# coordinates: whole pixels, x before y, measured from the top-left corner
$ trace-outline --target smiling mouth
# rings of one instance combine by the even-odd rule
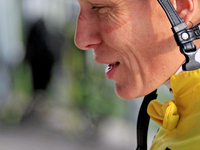
[[[106,69],[106,73],[110,71],[111,69],[112,71],[112,67],[113,68],[118,65],[119,65],[119,62],[115,62],[117,63],[109,64],[107,65]]]

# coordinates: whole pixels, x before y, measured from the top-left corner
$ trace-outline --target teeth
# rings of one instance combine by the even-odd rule
[[[109,69],[112,69],[116,64],[117,63],[113,64],[110,64],[108,65]]]
[[[110,71],[115,65],[116,67],[116,63],[117,65],[118,63],[119,62],[107,65],[106,70],[106,72]]]
[[[113,64],[109,64],[108,67],[109,70],[113,68],[114,65]]]

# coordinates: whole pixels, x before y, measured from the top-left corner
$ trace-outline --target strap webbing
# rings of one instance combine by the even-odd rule
[[[180,48],[181,53],[185,56],[186,60],[186,61],[182,66],[183,70],[187,71],[199,69],[200,67],[200,63],[195,60],[195,56],[197,51],[197,48],[192,41],[200,38],[200,25],[198,25],[190,29],[187,29],[187,24],[181,19],[171,3],[170,0],[158,0],[158,1],[164,10],[172,26],[172,30],[174,34],[174,38],[175,38],[177,44]]]
[[[173,27],[174,26],[175,26],[183,22],[184,22],[179,16],[176,12],[176,11],[173,6],[169,0],[158,0],[158,1],[166,13]]]
[[[137,149],[135,150],[147,150],[147,138],[149,122],[150,118],[148,114],[147,113],[147,109],[148,105],[150,102],[151,101],[157,98],[157,93],[156,95],[157,90],[154,91],[148,95],[144,97],[144,99],[141,105],[141,106],[138,117],[137,126]]]

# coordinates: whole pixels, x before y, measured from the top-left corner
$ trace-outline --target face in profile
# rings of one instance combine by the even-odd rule
[[[107,79],[115,81],[115,90],[118,96],[123,99],[133,99],[137,97],[144,96],[157,88],[167,80],[176,70],[178,68],[184,59],[180,53],[174,40],[170,24],[164,12],[156,0],[79,0],[80,7],[80,11],[77,23],[77,27],[75,39],[75,43],[80,49],[85,50],[93,49],[94,53],[94,59],[97,63],[106,64],[105,73]],[[181,62],[179,64],[174,62]]]

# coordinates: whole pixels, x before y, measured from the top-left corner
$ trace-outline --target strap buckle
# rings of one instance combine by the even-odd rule
[[[183,22],[178,25],[172,28],[177,45],[180,46],[180,50],[183,55],[185,56],[186,60],[187,61],[183,64],[182,69],[186,71],[199,69],[200,67],[200,63],[195,60],[195,56],[197,52],[197,49],[193,42],[195,40],[200,38],[200,24],[199,24],[192,28],[188,29],[187,30],[187,26],[185,22]]]
[[[185,71],[189,71],[199,69],[200,67],[199,61],[198,63],[195,59],[195,56],[197,52],[197,48],[196,47],[193,43],[194,42],[189,42],[191,43],[187,43],[181,46],[180,45],[180,50],[183,55],[185,56],[186,60],[184,64],[182,65],[182,69]]]
[[[180,18],[170,1],[171,0],[158,0],[158,1],[164,10],[172,26],[172,30],[174,34],[174,38],[175,38],[177,44],[180,48],[181,53],[186,57],[186,61],[183,65],[183,70],[187,71],[194,70],[200,68],[200,63],[195,60],[195,56],[197,52],[197,48],[196,47],[193,43],[193,41],[200,38],[200,24],[199,24],[192,28],[188,29],[187,28],[187,24]]]
[[[172,27],[172,31],[173,29],[175,39],[178,45],[179,46],[180,46],[193,41],[200,38],[200,23],[194,27],[189,29],[187,29],[187,26],[185,22],[182,22],[182,23],[174,27]]]

